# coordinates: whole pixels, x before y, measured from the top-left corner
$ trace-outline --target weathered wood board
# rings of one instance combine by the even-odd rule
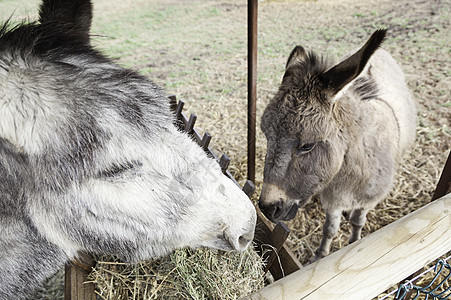
[[[451,250],[451,194],[447,195],[388,225],[360,240],[341,249],[336,252],[277,281],[245,299],[286,299],[363,299],[371,299],[425,265]]]

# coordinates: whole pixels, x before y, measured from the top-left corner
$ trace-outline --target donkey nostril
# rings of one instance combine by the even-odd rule
[[[244,236],[240,236],[238,240],[239,246],[242,248],[246,248],[251,241],[251,240]]]
[[[280,217],[283,212],[283,202],[281,201],[278,202],[273,204],[273,207],[271,215],[273,219],[276,219]]]
[[[254,237],[254,230],[252,230],[244,233],[240,236],[238,238],[238,245],[237,250],[244,251],[249,245],[253,239]]]

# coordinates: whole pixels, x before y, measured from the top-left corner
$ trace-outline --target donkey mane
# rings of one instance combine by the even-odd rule
[[[351,90],[359,97],[361,101],[367,101],[378,98],[380,94],[379,88],[378,87],[374,79],[374,78],[365,75],[357,78],[353,83],[351,87]]]
[[[292,58],[292,63],[289,60],[287,69],[285,73],[285,76],[289,75],[293,75],[297,73],[302,73],[303,76],[317,76],[322,73],[323,73],[332,66],[332,61],[328,57],[323,55],[318,55],[315,51],[309,50],[303,57],[299,58]]]
[[[287,68],[283,77],[282,84],[280,88],[282,90],[291,87],[296,87],[300,89],[306,87],[307,89],[316,87],[314,86],[318,84],[318,76],[323,73],[332,66],[332,61],[328,57],[319,55],[312,51],[308,51],[302,58],[294,58],[290,63],[290,58],[287,64]]]

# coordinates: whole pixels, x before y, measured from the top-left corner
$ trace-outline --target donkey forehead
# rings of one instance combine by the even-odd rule
[[[330,107],[327,95],[322,83],[319,78],[319,74],[306,74],[297,70],[291,71],[294,67],[290,67],[287,71],[281,84],[277,95],[274,99],[274,101],[278,102],[280,108],[288,111],[292,110],[299,114],[308,113],[313,109],[318,111],[325,110],[327,111]]]
[[[294,99],[292,94],[284,94],[283,98],[275,99],[268,105],[262,117],[261,127],[268,139],[285,139],[316,140],[321,140],[330,131],[331,117],[331,113],[320,104],[308,101],[300,101],[293,106]]]

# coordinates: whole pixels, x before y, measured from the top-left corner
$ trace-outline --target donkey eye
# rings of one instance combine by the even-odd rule
[[[301,144],[301,145],[297,147],[297,154],[304,154],[310,152],[316,145],[316,143],[307,143],[305,144]]]

